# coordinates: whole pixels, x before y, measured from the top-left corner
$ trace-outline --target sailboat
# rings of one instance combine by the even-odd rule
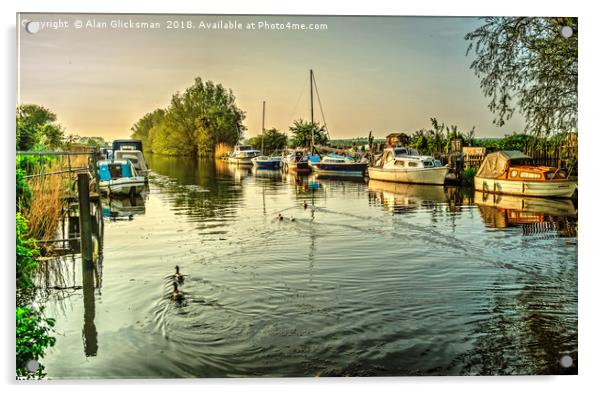
[[[262,138],[261,155],[253,158],[252,160],[253,166],[257,169],[279,169],[281,161],[281,157],[275,155],[269,156],[264,155],[264,146],[265,124],[265,101],[263,101],[262,131]]]
[[[320,157],[315,151],[313,128],[312,129],[311,140],[308,163],[309,167],[319,176],[347,177],[351,176],[364,177],[369,162],[365,159],[360,160],[355,157],[332,154],[333,153]],[[310,70],[310,107],[311,123],[314,124],[313,93],[313,88],[315,85],[315,80],[313,70]],[[321,107],[318,93],[318,99]]]

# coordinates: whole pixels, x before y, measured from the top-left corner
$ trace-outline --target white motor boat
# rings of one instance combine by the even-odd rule
[[[239,145],[237,144],[232,152],[228,158],[228,162],[239,165],[252,165],[253,163],[252,159],[261,155],[261,151],[255,150],[251,145]]]
[[[415,149],[408,147],[386,148],[384,152],[377,160],[374,165],[368,168],[368,172],[370,179],[396,182],[406,183],[443,185],[449,169],[442,165],[440,161],[430,156],[421,156]]]

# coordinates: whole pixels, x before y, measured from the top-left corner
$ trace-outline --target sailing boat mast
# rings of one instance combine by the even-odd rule
[[[310,108],[311,130],[310,155],[313,154],[314,144],[314,118],[313,97],[313,86],[314,82],[313,71],[314,70],[310,69]]]
[[[264,155],[264,143],[265,125],[265,101],[263,101],[263,105],[262,122],[262,139],[261,150],[261,154]]]

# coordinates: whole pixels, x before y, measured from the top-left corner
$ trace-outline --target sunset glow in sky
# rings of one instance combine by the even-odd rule
[[[172,94],[192,85],[195,77],[220,83],[234,92],[239,107],[246,112],[247,137],[260,133],[262,101],[266,100],[266,127],[287,130],[295,118],[309,119],[309,69],[313,69],[331,138],[365,137],[371,129],[378,138],[392,131],[410,132],[430,126],[430,116],[448,124],[457,124],[462,131],[475,126],[477,137],[499,136],[523,129],[522,118],[514,118],[502,130],[492,124],[493,116],[487,108],[488,102],[479,87],[479,81],[469,67],[473,55],[465,56],[468,43],[462,37],[482,23],[477,18],[401,17],[365,17],[145,15],[21,14],[18,32],[18,104],[41,104],[55,112],[68,133],[112,139],[129,137],[131,127],[141,116],[159,107],[167,107]],[[316,100],[315,108],[316,120],[323,120]],[[289,21],[294,28],[305,23],[306,30],[287,28]],[[29,26],[34,33],[28,33],[24,26],[31,21],[38,23]],[[320,26],[319,30],[306,28],[311,24]]]

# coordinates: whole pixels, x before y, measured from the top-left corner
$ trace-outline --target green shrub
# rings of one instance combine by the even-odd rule
[[[470,167],[464,170],[463,169],[461,176],[461,180],[462,184],[468,185],[472,185],[478,168]]]
[[[25,171],[20,169],[16,169],[16,205],[17,211],[21,210],[28,207],[30,203],[32,194],[31,188],[25,179]]]
[[[29,288],[33,286],[32,279],[32,273],[38,266],[35,258],[40,254],[35,239],[29,238],[28,235],[28,223],[21,213],[16,213],[16,282],[17,288]]]
[[[52,347],[55,343],[56,339],[50,335],[55,324],[55,320],[51,318],[46,318],[43,314],[43,309],[38,310],[28,307],[16,307],[16,374],[17,378],[40,378],[44,376],[44,368],[41,364],[36,372],[29,372],[26,368],[27,362],[31,360],[38,360],[43,357],[45,352],[48,347]]]

